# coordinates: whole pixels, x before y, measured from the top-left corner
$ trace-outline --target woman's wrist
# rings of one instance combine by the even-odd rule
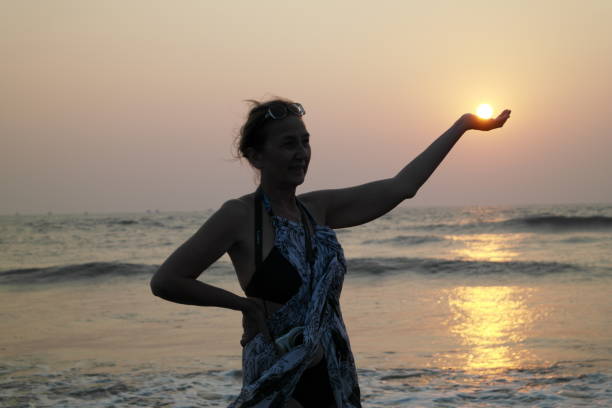
[[[238,296],[238,301],[237,299],[238,304],[238,308],[241,312],[246,313],[252,311],[253,307],[253,305],[251,301],[246,297],[242,297]]]
[[[453,126],[458,130],[462,132],[466,132],[466,131],[471,129],[471,127],[469,121],[470,117],[468,115],[470,114],[464,114],[455,122]]]

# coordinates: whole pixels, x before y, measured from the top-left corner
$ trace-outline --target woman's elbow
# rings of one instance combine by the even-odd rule
[[[152,294],[158,297],[166,299],[167,297],[167,291],[168,285],[167,278],[162,275],[159,269],[153,276],[150,281],[150,287]]]
[[[398,177],[391,179],[390,190],[389,190],[392,195],[393,199],[397,201],[397,204],[406,199],[410,199],[414,197],[419,187],[411,183],[407,183]]]
[[[416,194],[417,190],[413,189],[407,189],[403,191],[402,191],[400,195],[399,194],[400,199],[399,202],[403,201],[404,200],[413,198]]]
[[[422,185],[410,185],[404,192],[404,198],[407,199],[411,199],[415,197],[417,193],[421,186]]]
[[[161,287],[153,277],[150,282],[150,288],[153,295],[158,297],[162,297],[161,294],[162,290]]]

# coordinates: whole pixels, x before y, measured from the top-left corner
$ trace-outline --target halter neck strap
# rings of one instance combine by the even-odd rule
[[[263,207],[265,208],[267,213],[271,216],[275,216],[274,212],[273,212],[270,200],[263,190],[261,186],[259,186],[255,194],[257,199],[258,199],[263,203]],[[307,216],[311,224],[314,232],[314,228],[317,224],[316,221],[310,212],[304,204],[296,197],[296,202],[301,214],[303,211]]]
[[[262,263],[262,253],[263,249],[262,240],[262,226],[261,211],[262,203],[269,215],[274,216],[270,201],[263,191],[261,184],[257,190],[254,197],[255,205],[255,244],[256,266],[256,271]],[[301,222],[305,235],[305,249],[308,262],[312,268],[316,255],[312,245],[311,230],[307,225],[308,221],[310,221],[313,233],[315,230],[316,222],[306,207],[296,197],[296,201],[300,212]]]

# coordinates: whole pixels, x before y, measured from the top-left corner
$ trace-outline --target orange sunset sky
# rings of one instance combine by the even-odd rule
[[[612,1],[256,1],[41,1],[7,0],[0,2],[0,172],[0,213],[172,210],[200,210],[217,207],[224,201],[255,190],[254,178],[247,164],[231,161],[231,143],[246,114],[244,99],[281,95],[303,103],[307,113],[304,119],[311,136],[313,155],[307,179],[297,192],[348,186],[393,176],[465,112],[474,111],[480,103],[489,103],[496,114],[508,107],[513,115],[503,128],[487,133],[468,131],[418,195],[404,205],[522,204],[612,202],[612,132],[609,125],[612,114]]]

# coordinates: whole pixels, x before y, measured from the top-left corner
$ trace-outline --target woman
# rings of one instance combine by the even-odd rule
[[[507,109],[494,119],[482,119],[467,113],[394,177],[350,188],[316,191],[296,196],[296,188],[304,182],[311,156],[308,132],[302,119],[305,112],[301,105],[288,100],[277,99],[263,103],[255,102],[240,133],[238,150],[260,174],[260,185],[256,192],[228,201],[204,223],[202,227],[164,262],[151,280],[151,287],[154,294],[170,301],[193,305],[222,307],[241,311],[243,315],[243,385],[240,395],[229,407],[360,407],[360,393],[352,352],[338,303],[346,266],[342,250],[333,230],[363,224],[384,215],[405,199],[412,198],[467,129],[487,130],[502,127],[511,113]],[[199,275],[226,252],[231,258],[240,284],[247,296],[243,297],[196,280]]]

